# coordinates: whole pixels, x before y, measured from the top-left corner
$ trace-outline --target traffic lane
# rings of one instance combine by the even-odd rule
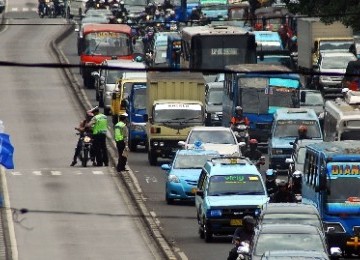
[[[227,237],[216,237],[212,243],[207,243],[198,236],[198,226],[196,216],[196,209],[193,202],[179,202],[172,205],[167,205],[165,198],[165,190],[166,172],[160,168],[162,163],[168,163],[172,161],[165,159],[160,159],[157,166],[149,166],[147,159],[147,153],[142,150],[135,153],[130,153],[129,158],[129,165],[136,176],[138,180],[142,190],[147,208],[155,213],[161,224],[163,233],[168,240],[174,247],[180,258],[185,254],[190,259],[200,260],[201,259],[223,259],[227,257],[229,251],[232,247],[231,238]]]
[[[225,238],[215,239],[214,243],[208,244],[198,237],[198,226],[196,218],[196,210],[194,204],[185,203],[177,205],[167,205],[165,201],[165,173],[160,167],[161,163],[169,162],[169,160],[159,160],[158,167],[149,166],[147,158],[147,153],[143,150],[139,150],[138,152],[129,154],[128,164],[137,178],[143,193],[143,197],[147,208],[155,214],[159,220],[162,228],[162,232],[175,248],[180,251],[178,252],[179,258],[185,255],[190,259],[221,259],[225,258],[232,247],[230,238]],[[79,59],[76,48],[76,34],[74,33],[60,44],[64,53],[71,64],[79,64]],[[90,89],[85,90],[93,105],[97,104],[95,100],[95,91]],[[77,68],[71,70],[80,84],[82,84],[82,79]]]
[[[98,259],[117,259],[120,254],[126,259],[143,258],[156,259],[149,247],[152,243],[143,239],[143,234],[138,230],[136,217],[110,218],[86,216],[87,213],[130,216],[129,203],[122,199],[124,191],[115,185],[113,176],[108,174],[101,180],[95,179],[99,174],[84,174],[80,182],[64,178],[73,168],[69,167],[77,140],[73,130],[81,118],[78,113],[81,109],[71,95],[63,78],[61,69],[2,67],[0,73],[2,80],[2,92],[0,96],[0,117],[4,122],[15,149],[15,171],[7,174],[11,207],[30,209],[29,214],[15,219],[15,233],[19,243],[17,247],[21,259],[85,259],[94,256]],[[2,34],[0,60],[24,63],[42,62],[49,63],[55,62],[47,44],[64,28],[63,20],[59,26],[54,24],[59,19],[26,19],[27,25],[9,26]],[[63,216],[68,212],[80,212],[76,217]],[[11,179],[13,177],[23,177],[30,174],[34,179],[19,178]],[[51,175],[39,179],[40,173],[45,175],[44,171]],[[52,22],[50,26],[46,26],[46,22]],[[33,214],[38,211],[43,213]]]
[[[197,232],[198,228],[196,217],[196,210],[193,204],[186,203],[182,203],[178,205],[167,205],[165,201],[165,173],[160,168],[161,162],[170,162],[167,160],[161,160],[157,167],[149,166],[147,159],[147,154],[143,149],[138,152],[129,154],[129,165],[137,178],[141,187],[147,208],[154,213],[160,221],[164,235],[178,251],[179,257],[184,257],[183,253],[190,259],[222,259],[228,256],[228,252],[232,247],[230,238],[223,238],[215,239],[213,243],[207,244],[199,237]],[[76,35],[75,32],[72,36],[67,38],[62,44],[62,48],[66,56],[71,64],[78,64],[79,60],[76,50]],[[93,105],[96,105],[95,95],[95,91],[86,89],[86,92]],[[76,68],[72,70],[78,81],[82,84],[82,79],[78,69]],[[266,154],[266,165],[262,166],[261,171],[264,178],[268,164],[268,157]],[[286,179],[285,176],[281,176],[281,179]]]

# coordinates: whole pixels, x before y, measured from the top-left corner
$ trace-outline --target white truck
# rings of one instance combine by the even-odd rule
[[[326,24],[320,21],[320,18],[313,17],[315,18],[299,18],[297,22],[297,32],[298,54],[298,69],[305,74],[305,84],[307,87],[311,83],[314,66],[317,62],[321,52],[330,51],[335,51],[337,52],[342,51],[349,52],[350,48],[354,44],[353,31],[351,27],[347,27],[340,22],[335,22],[332,24]]]

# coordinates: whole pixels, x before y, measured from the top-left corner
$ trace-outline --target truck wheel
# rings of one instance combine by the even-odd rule
[[[212,241],[213,235],[211,231],[209,229],[205,223],[206,223],[204,219],[203,221],[203,229],[205,241],[206,242],[208,243]]]
[[[155,166],[157,165],[157,158],[156,154],[150,151],[148,153],[148,160],[150,164],[150,165]]]

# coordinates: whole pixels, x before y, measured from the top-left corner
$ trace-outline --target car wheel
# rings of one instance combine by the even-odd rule
[[[148,153],[148,160],[150,164],[150,165],[155,166],[157,165],[157,157],[155,153],[150,151]]]
[[[203,220],[203,229],[205,242],[210,243],[212,241],[213,235],[212,233],[207,226],[205,220]]]
[[[174,199],[169,198],[166,194],[166,201],[168,205],[170,205],[174,204]]]

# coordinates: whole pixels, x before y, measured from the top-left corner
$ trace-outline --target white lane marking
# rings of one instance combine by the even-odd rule
[[[42,175],[42,172],[40,171],[33,171],[34,176],[35,175],[40,176]]]
[[[83,172],[79,171],[75,171],[74,174],[79,175],[83,174]]]
[[[146,176],[145,174],[145,179],[147,183],[153,182],[154,183],[158,182],[157,178],[154,176]]]
[[[17,7],[13,7],[11,10],[11,11],[16,12],[18,11],[18,8]]]
[[[61,171],[50,171],[51,173],[51,175],[56,176],[62,175]]]
[[[16,239],[15,234],[13,219],[12,213],[9,196],[5,174],[5,170],[1,165],[0,167],[0,176],[1,180],[0,182],[2,185],[4,203],[4,207],[6,210],[6,214],[7,224],[9,232],[10,241],[11,249],[11,255],[13,260],[18,260],[18,256],[17,243]]]
[[[22,11],[25,12],[29,11],[29,8],[22,8]]]
[[[17,175],[23,175],[21,174],[23,173],[19,172],[14,171],[16,172],[11,172],[11,174],[16,176]]]
[[[103,171],[93,171],[92,170],[93,174],[97,175],[101,175],[104,174]]]

